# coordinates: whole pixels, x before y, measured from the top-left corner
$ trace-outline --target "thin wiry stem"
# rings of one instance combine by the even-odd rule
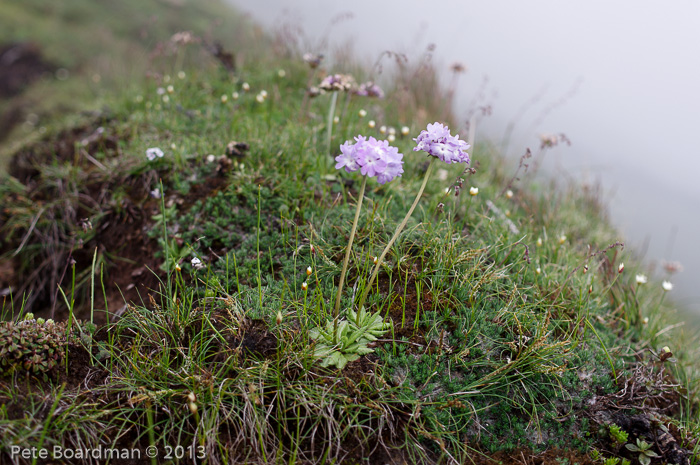
[[[401,223],[397,228],[393,236],[385,248],[378,260],[369,281],[362,294],[358,305],[358,309],[362,307],[366,299],[368,293],[371,288],[381,266],[383,260],[402,231],[417,205],[427,184],[429,178],[436,158],[433,157],[426,171],[422,184],[416,197],[412,205]]]
[[[358,199],[353,223],[344,259],[341,273],[338,288],[334,310],[334,316],[335,322],[334,329],[335,339],[337,336],[337,321],[339,314],[339,310],[344,282],[352,246],[357,227],[367,181],[367,176],[363,176],[363,180],[361,186]]]

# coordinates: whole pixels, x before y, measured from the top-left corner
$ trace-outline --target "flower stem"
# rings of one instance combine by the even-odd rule
[[[327,122],[327,146],[326,155],[331,155],[331,144],[333,125],[334,116],[338,95],[338,91],[332,93],[330,107]]]
[[[393,236],[385,248],[378,260],[369,281],[362,294],[358,305],[358,309],[361,309],[363,305],[381,266],[384,258],[389,251],[410,218],[421,197],[431,173],[436,158],[433,157],[426,171],[422,184],[416,197],[412,205],[401,223],[397,228]]]
[[[337,336],[337,328],[342,291],[352,246],[357,227],[367,181],[367,176],[363,176],[363,179],[358,198],[355,215],[345,255],[339,283],[333,315],[334,317],[334,340]]]

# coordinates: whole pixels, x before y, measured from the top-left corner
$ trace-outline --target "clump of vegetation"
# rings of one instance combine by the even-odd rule
[[[66,322],[56,323],[52,319],[46,320],[39,318],[35,319],[33,314],[27,313],[22,320],[0,322],[0,375],[8,375],[19,374],[23,372],[41,377],[47,381],[50,374],[55,372],[64,360],[67,346],[77,342]]]

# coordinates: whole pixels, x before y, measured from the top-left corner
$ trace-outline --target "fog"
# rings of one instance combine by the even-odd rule
[[[404,53],[416,60],[430,43],[437,45],[433,62],[448,77],[451,63],[462,62],[469,71],[460,77],[454,108],[463,117],[472,105],[490,105],[493,113],[479,122],[476,136],[502,142],[510,124],[514,128],[506,150],[515,157],[538,145],[540,133],[565,134],[573,145],[548,153],[545,169],[553,175],[565,174],[581,182],[601,182],[612,221],[621,230],[627,245],[643,253],[650,267],[664,260],[679,260],[686,270],[672,277],[674,298],[700,318],[700,229],[700,150],[696,138],[700,133],[700,1],[678,0],[671,2],[590,0],[586,2],[537,1],[405,0],[357,0],[350,2],[322,0],[230,0],[235,6],[269,29],[292,25],[302,28],[310,52],[332,53],[332,47],[351,41],[358,56],[372,64],[385,49]],[[317,49],[326,34],[330,47]],[[352,13],[352,17],[333,22],[343,13]],[[656,265],[656,275],[665,276]]]

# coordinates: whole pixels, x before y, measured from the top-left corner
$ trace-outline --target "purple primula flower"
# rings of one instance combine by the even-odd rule
[[[334,75],[329,75],[324,78],[319,85],[319,88],[326,91],[349,91],[352,87],[354,82],[352,76],[348,75],[338,74],[332,74]]]
[[[350,144],[350,141],[346,141],[343,145],[340,146],[341,154],[335,158],[336,162],[335,168],[338,169],[344,168],[348,173],[357,171],[360,167],[357,161],[357,145],[364,142],[365,138],[362,136],[357,136],[355,139],[357,143],[355,144]]]
[[[376,177],[380,184],[384,184],[403,174],[403,155],[399,153],[397,148],[390,146],[387,141],[379,141],[372,137],[367,139],[362,135],[355,137],[356,144],[350,144],[349,140],[340,146],[341,151],[341,155],[336,157],[336,169],[344,168],[348,172],[353,172],[359,169],[362,175],[372,177]]]
[[[454,136],[451,135],[448,127],[440,123],[436,123],[427,125],[427,130],[423,130],[415,140],[417,144],[413,151],[425,151],[430,155],[440,159],[446,163],[469,163],[470,161],[467,151],[469,145],[466,141],[460,140],[458,135]]]
[[[384,92],[378,85],[371,81],[363,83],[353,92],[359,96],[365,96],[369,97],[384,98]]]

